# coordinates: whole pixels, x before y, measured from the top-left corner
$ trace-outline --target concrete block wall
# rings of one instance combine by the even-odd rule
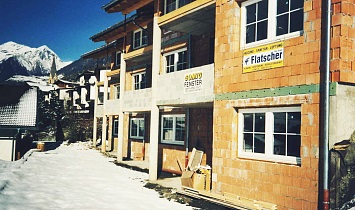
[[[213,89],[214,73],[214,69],[212,63],[211,65],[207,65],[193,68],[182,71],[174,72],[175,73],[162,74],[158,76],[158,90],[159,94],[157,99],[159,105],[168,105],[163,103],[176,104],[200,103],[207,102],[212,102],[214,98]],[[190,93],[185,93],[184,83],[185,81],[185,76],[188,74],[198,73],[202,71],[202,90]]]
[[[150,110],[151,106],[151,88],[148,88],[144,89],[131,91],[127,91],[125,92],[124,101],[124,106],[121,108],[125,111],[146,111]]]
[[[105,104],[104,103],[105,109],[105,114],[108,115],[118,115],[120,110],[119,109],[119,100],[121,99],[114,99],[110,100],[107,100]]]

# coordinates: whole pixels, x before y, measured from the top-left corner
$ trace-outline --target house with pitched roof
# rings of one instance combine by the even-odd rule
[[[37,115],[38,105],[38,87],[31,87],[25,83],[7,83],[5,84],[0,84],[0,95],[5,96],[0,99],[0,159],[4,160],[13,161],[22,156],[31,145],[27,138],[23,138],[28,134],[28,130],[36,130],[38,121]]]

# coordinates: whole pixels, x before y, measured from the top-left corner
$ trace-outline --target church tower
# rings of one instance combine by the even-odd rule
[[[50,84],[54,84],[58,79],[57,76],[56,72],[57,73],[56,65],[55,61],[55,57],[53,57],[53,60],[50,72],[49,79],[48,83]]]

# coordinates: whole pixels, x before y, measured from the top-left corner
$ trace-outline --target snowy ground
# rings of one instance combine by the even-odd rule
[[[116,166],[112,163],[113,159],[105,157],[95,150],[88,149],[84,143],[76,143],[68,146],[63,144],[55,150],[44,152],[33,152],[30,156],[12,163],[0,160],[0,209],[6,210],[53,209],[126,209],[192,209],[192,207],[165,199],[160,197],[156,191],[144,187],[145,181],[148,177],[146,173],[139,172]]]

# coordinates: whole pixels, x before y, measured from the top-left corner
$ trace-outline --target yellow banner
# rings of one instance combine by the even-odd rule
[[[243,73],[245,73],[262,70],[274,68],[283,66],[284,64],[284,43],[282,42],[279,42],[271,44],[257,47],[249,49],[243,51]]]

